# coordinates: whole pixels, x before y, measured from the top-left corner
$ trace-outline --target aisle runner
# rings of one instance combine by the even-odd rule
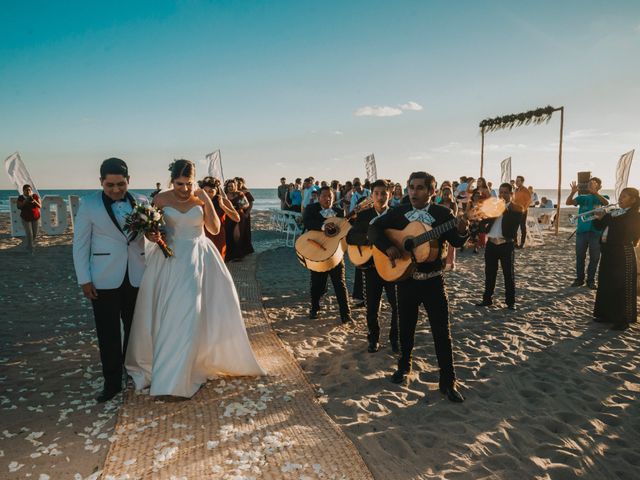
[[[263,311],[255,277],[256,255],[240,263],[231,264],[231,269],[239,294],[248,331],[257,357],[270,376],[255,378],[227,378],[210,381],[191,400],[157,399],[128,390],[116,427],[116,437],[105,462],[102,478],[174,478],[269,479],[332,478],[365,479],[373,477],[355,448],[316,401],[314,391],[298,365],[272,330]]]

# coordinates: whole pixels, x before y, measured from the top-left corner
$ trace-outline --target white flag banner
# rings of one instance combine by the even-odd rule
[[[208,163],[208,175],[218,179],[222,182],[224,182],[224,180],[220,149],[213,152],[208,154],[207,154],[205,158]]]
[[[635,150],[631,150],[621,156],[616,169],[615,199],[614,202],[617,201],[622,190],[627,187],[630,170],[633,157]]]
[[[366,178],[371,182],[377,181],[377,171],[375,159],[374,154],[371,154],[365,157],[365,162]]]
[[[502,161],[500,165],[501,167],[501,182],[504,183],[510,183],[512,173],[511,172],[511,157],[508,157]]]
[[[38,193],[35,185],[31,177],[18,152],[16,152],[5,159],[5,168],[10,179],[15,185],[19,193],[22,194],[22,187],[27,184],[31,186],[34,193]]]

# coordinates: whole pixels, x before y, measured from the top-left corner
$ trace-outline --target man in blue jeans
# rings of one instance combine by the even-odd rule
[[[582,286],[585,282],[585,263],[587,251],[589,252],[589,264],[587,270],[587,286],[591,289],[596,289],[595,277],[600,257],[600,239],[602,232],[594,227],[592,221],[584,221],[579,217],[576,234],[576,278],[572,284],[573,287]],[[608,196],[603,196],[598,193],[601,188],[601,181],[598,177],[593,177],[589,180],[588,187],[589,194],[581,194],[574,198],[575,195],[578,191],[578,187],[575,181],[571,183],[571,192],[566,201],[566,205],[575,206],[579,206],[578,214],[584,213],[609,204],[608,200]]]

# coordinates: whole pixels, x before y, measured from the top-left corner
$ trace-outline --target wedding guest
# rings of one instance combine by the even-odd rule
[[[237,177],[235,178],[237,185],[237,190],[245,195],[245,197],[248,202],[248,207],[244,211],[244,215],[241,215],[240,223],[238,223],[240,231],[240,248],[244,255],[254,253],[254,249],[252,243],[251,212],[255,199],[250,191],[246,186],[245,180],[241,177]]]
[[[497,194],[496,190],[492,188],[492,182],[487,182],[487,186],[490,192],[491,196],[492,197],[497,198]]]
[[[529,206],[530,208],[534,208],[539,206],[540,202],[537,194],[532,186],[529,186],[528,189],[531,196],[531,200]]]
[[[370,190],[365,188],[360,181],[356,179],[353,184],[353,193],[350,199],[349,208],[349,213],[353,211],[355,207],[362,199],[370,196],[371,194]]]
[[[150,194],[150,198],[154,198],[157,194],[161,192],[161,184],[162,183],[158,182],[156,184],[156,189]]]
[[[544,197],[542,197],[540,204],[540,208],[554,208],[554,206],[553,202],[550,198]]]
[[[478,177],[476,184],[476,188],[472,191],[477,192],[475,191],[479,192],[480,196],[480,201],[486,200],[487,199],[491,197],[491,192],[486,181],[484,177]]]
[[[453,191],[451,186],[443,183],[444,186],[441,189],[441,198],[438,204],[447,207],[452,211],[453,215],[457,217],[458,207],[453,197]],[[456,249],[448,244],[447,246],[448,247],[444,270],[447,271],[455,270],[456,254]]]
[[[515,187],[513,195],[513,202],[521,207],[525,214],[521,217],[519,226],[521,234],[520,243],[516,243],[515,248],[523,248],[525,244],[527,231],[526,223],[527,219],[526,213],[531,201],[531,194],[528,188],[524,186],[525,180],[526,179],[520,175],[516,177],[515,183]]]
[[[290,184],[288,194],[289,210],[296,212],[301,212],[302,200],[302,193],[299,188],[297,188],[296,184]]]
[[[209,176],[198,182],[199,187],[206,192],[211,200],[220,221],[220,228],[217,234],[212,234],[206,227],[204,230],[205,235],[212,241],[218,250],[224,261],[226,254],[226,236],[225,223],[227,219],[236,223],[240,221],[240,216],[233,206],[231,202],[226,196],[222,188],[218,179]]]
[[[603,231],[601,238],[601,256],[594,313],[595,321],[600,322],[611,322],[613,330],[624,330],[637,321],[637,264],[634,248],[640,239],[640,192],[635,188],[626,188],[621,191],[618,202],[619,208],[606,214],[598,213],[593,223],[594,227]]]
[[[18,197],[17,202],[17,208],[21,211],[20,215],[25,234],[25,247],[26,251],[33,254],[35,247],[35,243],[39,224],[41,203],[40,198],[37,194],[33,193],[31,185],[25,184],[23,187],[23,194]]]
[[[585,263],[587,252],[589,253],[589,264],[587,270],[587,286],[591,289],[596,289],[595,278],[600,257],[600,237],[602,233],[601,229],[596,226],[592,220],[584,220],[579,216],[576,232],[576,277],[571,286],[575,287],[582,286],[585,282]],[[578,193],[578,187],[575,181],[571,183],[571,192],[566,201],[566,205],[573,206],[579,206],[578,214],[593,210],[598,207],[609,205],[608,196],[604,196],[599,193],[602,185],[601,180],[596,177],[592,177],[588,183],[588,194],[581,194],[574,198],[575,194]]]
[[[342,207],[345,215],[349,214],[349,209],[351,198],[353,194],[353,183],[350,181],[346,181],[343,189],[342,202]]]
[[[288,186],[286,182],[286,178],[282,177],[280,180],[280,184],[277,189],[277,193],[279,200],[280,198],[281,206],[281,210],[286,210],[286,195],[289,187]]]
[[[247,211],[251,206],[245,194],[237,189],[237,184],[235,179],[230,179],[225,182],[225,192],[235,210],[239,214],[240,218],[238,222],[234,222],[231,218],[227,218],[225,225],[226,244],[227,248],[225,257],[225,261],[238,261],[248,254],[253,252],[253,248],[246,250],[246,242],[243,238],[243,219],[246,218]]]
[[[400,183],[395,183],[394,187],[393,188],[393,193],[392,197],[389,202],[389,207],[393,208],[398,206],[401,205],[402,200],[403,196],[404,196],[402,187]]]

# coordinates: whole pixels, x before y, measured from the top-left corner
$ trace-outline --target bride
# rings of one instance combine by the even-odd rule
[[[219,231],[220,221],[206,192],[198,189],[194,194],[195,165],[187,160],[176,160],[170,166],[172,189],[158,194],[154,198],[155,205],[163,210],[167,231],[167,242],[174,253],[173,257],[165,258],[160,249],[152,243],[146,252],[146,267],[138,294],[126,356],[125,366],[137,390],[150,387],[150,394],[192,397],[206,380],[219,374],[237,376],[266,374],[255,358],[249,342],[232,278],[213,243],[205,235],[203,226],[214,235]]]

